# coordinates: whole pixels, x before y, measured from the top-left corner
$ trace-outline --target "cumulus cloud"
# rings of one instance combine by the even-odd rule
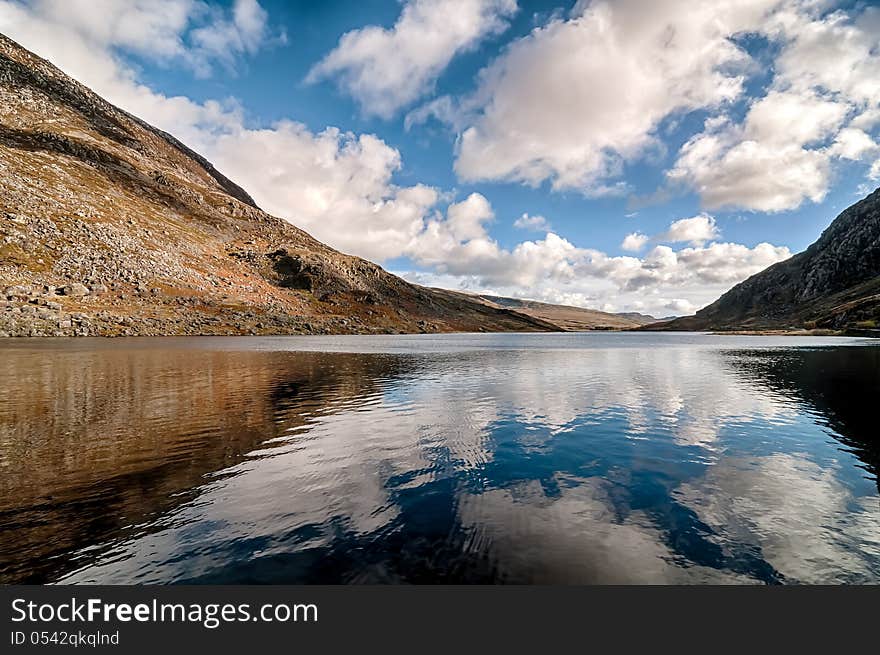
[[[781,45],[773,81],[767,95],[752,102],[742,124],[722,116],[708,120],[705,129],[682,146],[678,161],[669,173],[670,181],[683,183],[699,192],[707,208],[737,207],[768,212],[796,209],[805,200],[821,202],[829,189],[834,159],[860,160],[876,150],[873,138],[865,131],[876,126],[880,105],[880,85],[875,72],[880,68],[880,10],[871,6],[858,13],[835,11],[822,15],[821,3],[789,2],[768,21],[762,31]]]
[[[690,315],[696,312],[700,308],[689,301],[685,299],[672,299],[665,303],[664,308],[669,310],[672,314],[677,316],[686,315]]]
[[[851,127],[869,131],[871,129],[880,123],[880,107],[876,108],[870,108],[865,110],[856,116],[850,123]]]
[[[676,166],[667,174],[670,180],[687,184],[699,193],[705,206],[710,209],[742,207],[755,210],[771,212],[797,208],[805,198],[819,203],[828,191],[831,149],[810,147],[834,134],[844,121],[848,110],[845,103],[824,98],[814,93],[772,92],[752,104],[742,125],[726,120],[708,120],[703,132],[690,139],[682,148]]]
[[[864,112],[875,115],[880,101],[880,86],[876,74],[880,56],[877,46],[880,39],[880,9],[867,3],[861,10],[835,10],[822,14],[823,8],[837,3],[811,2],[790,3],[766,28],[778,34],[786,43],[777,60],[777,83],[786,85],[796,90],[823,89],[840,96]]]
[[[718,239],[721,234],[714,217],[703,213],[693,217],[681,219],[672,222],[666,231],[652,237],[640,232],[634,232],[627,235],[621,244],[621,249],[631,252],[638,252],[644,249],[650,242],[661,243],[688,243],[693,246],[703,246],[706,242]]]
[[[163,61],[191,61],[203,56],[187,48],[185,37],[194,15],[192,3],[185,0],[167,0],[157,3],[136,1],[128,3],[104,2],[104,12],[95,12],[93,3],[44,0],[27,5],[7,0],[0,0],[0,31],[63,68],[65,72],[117,105],[174,134],[198,149],[217,131],[227,129],[241,123],[241,110],[234,101],[196,103],[183,96],[167,97],[138,82],[136,71],[119,56],[120,51]]]
[[[28,10],[41,19],[62,25],[103,46],[120,46],[133,51],[156,58],[184,57],[187,53],[182,33],[193,17],[193,2],[186,0],[159,0],[155,2],[144,0],[134,0],[124,3],[111,0],[37,0],[28,4]],[[4,17],[8,18],[9,13],[18,9],[17,3],[5,3]],[[20,11],[25,12],[22,5]]]
[[[862,160],[867,156],[877,153],[880,147],[867,133],[862,130],[857,128],[849,127],[840,131],[831,147],[830,152],[836,156],[845,159],[856,161]]]
[[[647,244],[650,240],[650,237],[644,234],[638,232],[634,232],[627,235],[621,244],[621,248],[626,251],[635,252],[641,251]]]
[[[393,28],[369,26],[351,31],[342,36],[337,47],[312,69],[307,79],[313,82],[323,78],[337,77],[341,87],[358,101],[366,114],[389,118],[401,108],[412,103],[426,93],[456,54],[473,49],[484,39],[504,31],[517,8],[516,0],[408,0]]]
[[[26,4],[9,1],[0,3],[0,22],[13,33],[30,31],[40,33],[48,39],[43,48],[50,52],[58,51],[65,42],[78,41],[101,50],[96,55],[101,56],[110,48],[118,48],[166,64],[181,63],[201,76],[209,75],[215,63],[232,66],[240,55],[254,54],[264,45],[283,36],[270,34],[266,12],[256,0],[236,0],[230,11],[210,7],[194,0],[131,0],[125,3],[114,0],[36,0]],[[57,59],[68,67],[66,59]],[[52,43],[60,35],[61,42]]]
[[[791,581],[809,584],[833,581],[854,583],[871,580],[872,562],[880,552],[880,532],[877,527],[878,507],[873,498],[857,496],[837,479],[833,470],[820,466],[802,454],[778,454],[749,458],[723,457],[701,477],[676,489],[676,498],[695,512],[701,521],[712,528],[719,546],[734,551],[740,543],[757,549],[772,567]]]
[[[619,179],[627,163],[654,158],[663,151],[662,128],[695,109],[709,112],[705,129],[687,140],[667,176],[672,187],[697,191],[707,209],[734,208],[771,212],[793,209],[805,201],[821,202],[827,193],[835,161],[842,158],[863,161],[871,155],[872,130],[880,123],[880,85],[875,72],[880,68],[880,10],[875,7],[829,10],[833,3],[808,0],[757,0],[696,3],[683,0],[664,0],[646,5],[636,0],[578,2],[569,15],[559,15],[512,44],[479,75],[477,91],[463,98],[439,97],[408,114],[407,127],[435,117],[459,132],[455,170],[464,181],[501,180],[536,186],[549,181],[553,189],[576,189],[590,196],[631,192]],[[753,98],[744,97],[745,82],[762,69],[742,44],[743,34],[755,34],[771,43],[774,75],[766,89]]]
[[[549,223],[545,217],[540,215],[530,215],[527,213],[523,213],[513,224],[515,228],[526,230],[541,231],[545,232],[550,231],[551,227]]]
[[[665,0],[647,6],[637,0],[579,2],[569,17],[556,18],[510,46],[499,59],[480,74],[480,87],[471,100],[474,118],[461,135],[456,170],[464,180],[510,180],[535,185],[549,179],[555,189],[574,188],[590,193],[607,188],[605,180],[620,173],[622,162],[638,158],[656,145],[655,129],[669,114],[724,105],[741,95],[749,55],[731,39],[732,35],[759,27],[778,0],[728,1],[705,3]]]
[[[609,255],[599,250],[579,247],[551,231],[541,240],[523,242],[510,249],[502,249],[487,233],[465,241],[456,241],[442,220],[430,222],[426,231],[407,253],[415,262],[430,268],[434,273],[402,274],[419,283],[589,307],[610,311],[645,310],[659,315],[689,313],[709,303],[734,284],[791,255],[788,248],[762,243],[752,248],[741,244],[717,242],[675,250],[667,245],[657,245],[642,257]]]
[[[658,240],[672,243],[686,242],[696,246],[701,246],[706,242],[717,238],[720,234],[714,217],[705,214],[700,215],[675,221],[671,224],[669,230],[657,237]]]
[[[393,176],[402,164],[399,152],[374,135],[357,135],[331,128],[315,134],[299,123],[283,121],[265,129],[255,130],[240,126],[216,136],[207,147],[212,158],[222,165],[223,170],[250,192],[261,207],[296,224],[320,239],[344,251],[380,261],[401,255],[424,229],[424,219],[439,200],[439,190],[423,185],[400,187],[393,183]],[[450,220],[457,235],[466,238],[472,217],[451,208]]]
[[[268,14],[256,0],[235,0],[231,19],[226,19],[217,9],[212,12],[215,16],[210,24],[193,30],[190,36],[191,40],[203,57],[216,59],[231,65],[238,56],[244,54],[254,54],[269,40],[286,41],[286,36],[283,32],[276,36],[270,36],[268,25]]]

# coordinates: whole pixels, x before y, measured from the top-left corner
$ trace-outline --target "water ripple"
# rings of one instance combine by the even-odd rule
[[[880,582],[880,499],[877,478],[880,457],[872,408],[880,388],[880,348],[855,340],[795,340],[694,335],[567,334],[563,335],[464,335],[428,337],[329,338],[4,342],[0,349],[0,582],[335,582],[684,583],[707,582]]]

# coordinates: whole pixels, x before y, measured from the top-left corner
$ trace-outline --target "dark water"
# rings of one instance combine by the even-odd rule
[[[593,333],[558,335],[497,335],[0,341],[0,582],[195,583],[700,583],[880,583],[880,500],[878,496],[880,347],[863,340]]]

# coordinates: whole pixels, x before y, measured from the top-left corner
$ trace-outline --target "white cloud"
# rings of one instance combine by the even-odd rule
[[[796,90],[823,89],[840,96],[864,111],[875,115],[880,101],[880,84],[876,72],[880,63],[880,10],[875,5],[849,11],[838,10],[822,15],[822,11],[829,3],[797,2],[780,14],[769,27],[787,42],[777,60],[777,82]]]
[[[876,72],[880,67],[880,10],[870,7],[853,14],[837,11],[822,15],[822,3],[788,2],[763,28],[764,33],[782,45],[775,64],[776,72],[769,93],[752,103],[742,124],[716,119],[708,121],[705,130],[684,144],[676,165],[668,174],[671,181],[686,184],[698,192],[707,208],[741,208],[768,212],[794,209],[806,200],[822,202],[831,182],[832,166],[836,158],[859,160],[876,148],[872,137],[864,131],[873,128],[880,116],[880,84]]]
[[[166,64],[174,62],[183,64],[202,76],[209,75],[215,61],[231,67],[241,54],[254,54],[264,45],[275,38],[270,35],[265,11],[256,0],[236,0],[230,12],[207,6],[196,0],[130,0],[126,2],[115,0],[35,0],[25,4],[8,1],[0,3],[0,23],[12,33],[33,31],[42,32],[47,39],[39,49],[62,55],[53,59],[57,62],[63,62],[66,70],[70,68],[63,49],[64,42],[78,41],[91,47],[100,49],[95,58],[106,55],[109,49],[117,48]],[[60,42],[52,43],[59,35]]]
[[[669,310],[674,316],[690,315],[694,314],[700,307],[685,299],[670,299],[664,306],[664,308]]]
[[[558,16],[511,45],[480,74],[477,91],[463,98],[439,97],[407,115],[408,127],[435,117],[458,131],[456,171],[464,181],[503,180],[536,186],[549,180],[553,189],[577,189],[590,196],[632,192],[626,184],[617,180],[628,162],[655,158],[664,149],[659,133],[666,123],[698,108],[710,112],[704,131],[689,138],[667,178],[675,187],[696,190],[707,209],[734,208],[771,212],[793,209],[805,201],[822,202],[828,190],[837,159],[863,159],[880,119],[880,9],[856,7],[847,12],[827,10],[833,3],[808,0],[759,0],[694,3],[683,0],[664,0],[646,5],[636,0],[579,2],[568,16]],[[745,119],[738,118],[746,79],[767,66],[758,64],[738,43],[742,34],[760,35],[771,41],[773,75],[768,90],[749,100]]]
[[[639,158],[656,145],[655,131],[662,119],[677,112],[722,106],[740,96],[749,56],[729,38],[740,32],[758,29],[779,0],[728,1],[705,3],[665,0],[647,5],[637,0],[580,2],[568,19],[556,18],[510,46],[498,60],[480,74],[480,87],[463,110],[475,116],[461,135],[456,170],[464,180],[510,180],[535,185],[550,179],[555,189],[574,188],[590,193],[608,188],[604,181],[620,173],[622,162]]]
[[[545,217],[540,215],[530,215],[527,213],[523,213],[513,224],[515,228],[520,229],[546,232],[551,230],[551,226]]]
[[[486,233],[484,224],[494,218],[494,213],[487,199],[479,193],[472,193],[462,202],[450,204],[447,210],[447,225],[452,236],[459,241],[465,241],[484,237]]]
[[[241,127],[218,136],[208,146],[208,152],[224,171],[249,191],[261,207],[269,212],[287,219],[319,239],[345,251],[381,261],[401,255],[424,228],[424,218],[439,200],[437,189],[421,185],[401,188],[392,183],[392,177],[401,166],[400,153],[375,136],[344,133],[333,127],[315,135],[301,124],[285,121],[266,129],[254,130]],[[474,227],[467,222],[473,217],[465,211],[452,211],[449,215],[456,234],[464,238]]]
[[[862,130],[857,128],[849,127],[840,131],[830,149],[831,153],[841,158],[856,161],[862,160],[867,156],[880,150],[880,146],[867,133]]]
[[[192,31],[190,39],[204,57],[214,58],[231,65],[237,57],[243,54],[255,54],[270,38],[268,26],[268,14],[256,0],[236,0],[231,20],[223,18],[222,13],[210,24]],[[283,32],[279,39],[284,42],[286,38]]]
[[[631,252],[640,252],[649,242],[670,243],[688,243],[693,246],[703,246],[706,242],[715,240],[720,237],[720,231],[714,218],[708,214],[702,213],[694,217],[681,219],[672,222],[666,231],[652,237],[640,232],[634,232],[627,235],[621,244],[621,249]]]
[[[812,92],[772,91],[765,96],[752,104],[747,114],[743,131],[743,139],[776,146],[784,146],[788,144],[807,145],[820,141],[836,131],[848,113],[848,105]]]
[[[817,583],[866,581],[871,579],[872,563],[880,553],[880,532],[877,527],[880,514],[874,498],[857,496],[836,477],[834,469],[816,464],[804,455],[776,453],[768,456],[740,458],[723,456],[702,476],[675,489],[677,499],[695,512],[701,521],[712,528],[716,541],[722,548],[729,549],[745,544],[759,551],[768,564],[791,581],[809,584]]]
[[[510,250],[503,249],[487,234],[462,242],[453,238],[442,220],[432,222],[407,253],[417,263],[431,269],[433,273],[404,274],[408,279],[433,286],[456,287],[467,290],[591,307],[608,311],[645,310],[657,315],[690,311],[708,304],[734,284],[791,255],[787,248],[762,243],[752,248],[736,243],[714,243],[675,250],[667,245],[657,245],[642,257],[624,256],[615,257],[594,249],[580,248],[551,231],[542,240],[522,242]]]
[[[658,240],[675,243],[686,242],[696,246],[701,246],[706,242],[718,238],[720,233],[714,218],[706,214],[700,215],[675,221],[670,226],[669,230],[657,237]]]
[[[690,139],[682,148],[676,165],[668,174],[669,180],[690,185],[699,193],[705,206],[711,209],[739,207],[770,212],[797,208],[806,198],[818,203],[824,198],[829,185],[832,149],[808,147],[835,134],[845,119],[848,109],[846,104],[821,97],[814,93],[773,92],[752,104],[741,126],[725,120],[708,120],[703,132]]]
[[[348,32],[342,36],[337,47],[312,69],[307,79],[313,82],[323,78],[338,77],[340,86],[360,103],[365,114],[389,118],[401,108],[415,101],[426,93],[456,54],[473,49],[485,38],[504,31],[517,8],[516,0],[408,0],[392,29],[370,26]]]
[[[443,95],[423,104],[407,113],[404,120],[404,126],[407,131],[418,125],[428,122],[432,118],[449,126],[457,132],[465,128],[464,111],[462,102],[447,95]]]
[[[880,107],[867,109],[855,117],[850,123],[851,127],[865,130],[869,130],[880,123]]]
[[[105,15],[94,12],[90,3],[47,0],[28,6],[6,0],[0,2],[0,30],[37,54],[48,59],[113,103],[178,136],[195,146],[199,146],[202,133],[240,122],[236,106],[229,103],[207,102],[201,105],[183,97],[168,98],[137,82],[135,71],[116,55],[119,49],[158,59],[189,58],[182,37],[189,24],[191,4],[188,0],[168,0],[161,4],[142,2],[122,3],[107,1]]]
[[[647,235],[638,232],[634,232],[627,235],[621,243],[621,248],[626,251],[637,252],[641,250],[646,246],[650,239]]]
[[[195,7],[191,0],[132,0],[128,2],[119,2],[115,0],[36,0],[24,6],[17,3],[5,3],[4,13],[16,9],[18,4],[22,12],[27,12],[80,34],[92,42],[104,47],[122,47],[140,54],[158,58],[184,57],[186,53],[182,33],[192,19]]]

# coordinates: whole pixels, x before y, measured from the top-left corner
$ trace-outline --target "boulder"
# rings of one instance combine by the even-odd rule
[[[62,295],[69,296],[84,296],[89,294],[89,289],[84,285],[80,283],[72,283],[61,288],[60,291]]]
[[[13,285],[5,288],[3,293],[5,297],[12,298],[22,298],[26,297],[30,295],[30,290],[28,287],[20,285]]]

